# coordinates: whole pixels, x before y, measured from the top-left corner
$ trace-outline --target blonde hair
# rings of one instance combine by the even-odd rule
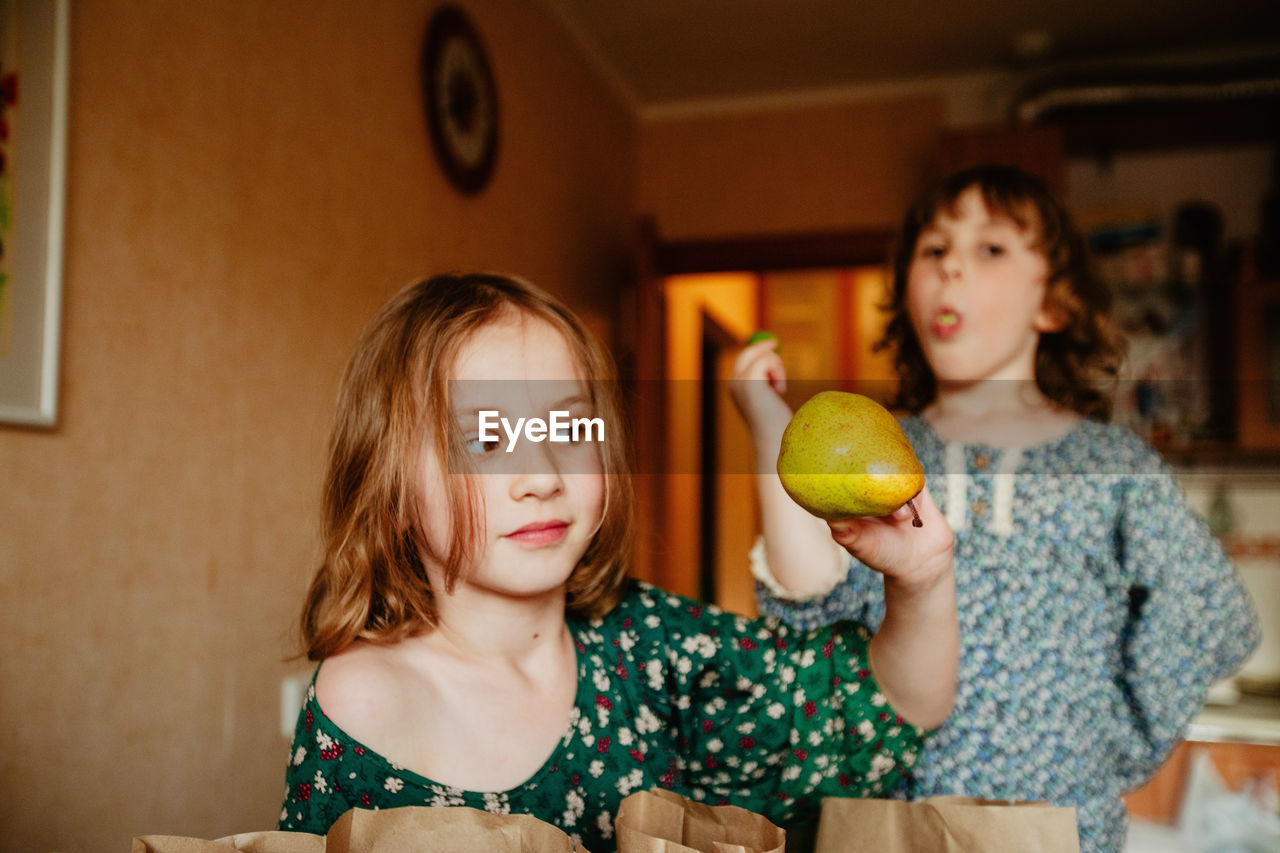
[[[1111,294],[1105,282],[1095,273],[1085,237],[1065,205],[1041,178],[1020,169],[998,165],[983,165],[952,174],[927,189],[905,215],[892,260],[892,290],[886,309],[891,313],[885,336],[875,347],[891,351],[900,382],[896,405],[915,414],[931,403],[937,394],[937,383],[910,320],[907,309],[907,280],[919,237],[941,213],[953,211],[959,197],[970,188],[978,188],[989,212],[1004,214],[1035,236],[1036,247],[1049,263],[1046,306],[1064,320],[1060,330],[1040,334],[1035,359],[1035,380],[1042,393],[1055,403],[1089,418],[1105,420],[1111,415],[1112,398],[1104,386],[1115,379],[1125,356],[1125,341],[1110,320]]]
[[[448,501],[451,528],[445,553],[434,553],[414,523],[411,465],[425,438],[450,471],[469,471],[471,463],[449,405],[449,378],[459,349],[476,330],[514,312],[546,322],[562,334],[583,373],[595,411],[610,428],[610,439],[601,445],[606,499],[600,526],[567,582],[567,612],[587,618],[602,616],[618,602],[630,563],[634,501],[623,415],[613,361],[576,316],[555,298],[520,278],[492,274],[468,273],[435,276],[404,288],[377,313],[363,333],[342,379],[331,437],[322,511],[323,556],[306,595],[300,622],[302,645],[307,657],[317,661],[341,651],[357,639],[387,644],[433,628],[438,614],[422,555],[440,565],[447,593],[479,555],[484,519],[470,476],[452,478],[440,498]]]

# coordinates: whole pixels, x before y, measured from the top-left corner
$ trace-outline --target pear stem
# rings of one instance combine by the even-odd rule
[[[914,507],[913,499],[908,500],[906,505],[910,508],[913,516],[912,526],[916,528],[922,527],[923,523],[915,506]]]

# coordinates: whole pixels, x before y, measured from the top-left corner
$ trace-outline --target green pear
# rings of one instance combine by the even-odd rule
[[[815,516],[828,520],[862,516],[884,516],[893,513],[921,492],[925,483],[922,467],[895,417],[875,400],[859,394],[825,390],[808,399],[795,413],[784,431],[776,468],[784,489],[796,503]],[[920,526],[918,514],[913,523]]]

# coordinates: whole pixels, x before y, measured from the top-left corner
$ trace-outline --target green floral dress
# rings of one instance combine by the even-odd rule
[[[866,660],[870,633],[859,623],[846,622],[804,633],[771,619],[746,619],[637,583],[631,585],[622,603],[600,621],[569,621],[578,653],[578,694],[566,732],[543,766],[522,785],[502,792],[470,792],[434,782],[360,744],[327,718],[315,698],[314,680],[299,718],[289,760],[280,828],[322,834],[351,807],[382,808],[411,805],[468,806],[498,813],[528,813],[558,826],[594,853],[614,850],[613,820],[622,799],[633,792],[661,786],[707,804],[732,804],[760,813],[793,832],[807,833],[815,820],[821,796],[871,797],[892,789],[920,752],[924,732],[898,718],[880,692]]]

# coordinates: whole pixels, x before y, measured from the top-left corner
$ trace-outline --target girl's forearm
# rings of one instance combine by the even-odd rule
[[[955,699],[960,640],[953,573],[949,566],[932,582],[923,586],[906,584],[891,577],[885,577],[885,618],[870,645],[869,654],[871,669],[892,707],[907,721],[925,728],[933,728],[941,724],[949,714]]]
[[[832,540],[830,530],[826,523],[806,512],[788,496],[772,468],[776,450],[771,456],[761,453],[758,462],[760,472],[758,490],[761,505],[765,552],[771,574],[784,589],[797,597],[827,593],[843,575],[847,558],[846,552]]]

